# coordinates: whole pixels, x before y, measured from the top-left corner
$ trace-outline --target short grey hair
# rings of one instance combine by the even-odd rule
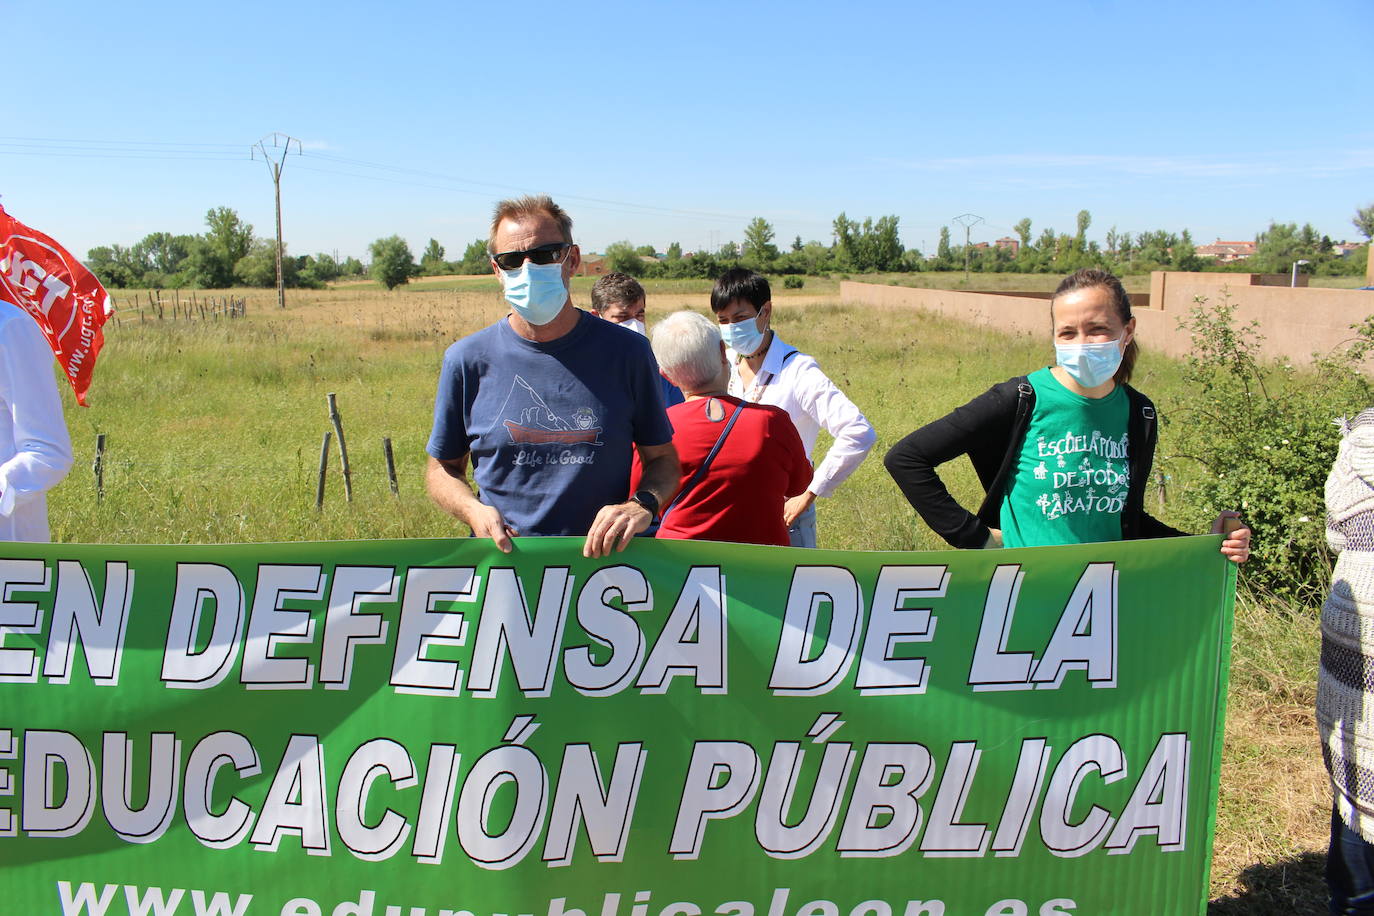
[[[721,370],[721,354],[722,340],[717,323],[694,311],[686,310],[671,314],[653,328],[651,338],[653,351],[662,371],[676,385],[685,391],[698,389],[715,379]]]

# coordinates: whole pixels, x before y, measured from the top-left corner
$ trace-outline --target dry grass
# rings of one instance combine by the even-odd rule
[[[248,299],[248,318],[233,322],[140,321],[127,311],[110,331],[88,412],[68,406],[67,416],[79,452],[101,431],[111,433],[106,502],[96,507],[89,499],[89,475],[55,490],[52,511],[57,539],[176,543],[367,537],[442,536],[454,526],[429,506],[418,486],[439,357],[451,340],[491,323],[503,310],[495,282],[487,278],[442,278],[387,293],[372,285],[290,293],[284,313],[270,290],[234,291]],[[1330,799],[1313,720],[1317,627],[1313,612],[1242,600],[1238,605],[1211,892],[1213,914],[1315,913],[1324,911],[1323,865]],[[1049,358],[1047,342],[1007,336],[901,309],[863,309],[836,304],[835,282],[807,280],[806,289],[776,291],[780,334],[819,358],[879,430],[878,454],[915,426],[962,403],[985,386]],[[879,461],[869,460],[821,510],[821,532],[827,546],[851,549],[934,549],[942,546],[894,494]],[[314,471],[327,391],[337,391],[349,428],[358,501],[346,508],[333,479],[325,513],[313,511]],[[678,308],[706,309],[709,283],[648,283],[650,322]],[[1141,384],[1162,403],[1179,382],[1177,364],[1151,355],[1141,367]],[[398,501],[387,493],[375,443],[381,434],[394,437],[403,495]],[[948,480],[958,496],[972,498],[978,486],[969,468],[955,468]],[[578,279],[573,297],[585,307],[591,282]]]

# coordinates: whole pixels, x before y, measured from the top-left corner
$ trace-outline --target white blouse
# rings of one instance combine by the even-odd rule
[[[876,434],[869,422],[854,404],[825,374],[813,358],[784,343],[775,331],[762,364],[751,385],[745,388],[738,371],[738,356],[733,350],[727,351],[731,367],[730,394],[753,402],[778,406],[787,411],[799,433],[808,456],[812,455],[821,427],[831,434],[834,440],[824,459],[816,469],[809,490],[819,497],[828,497],[862,462],[876,442]]]
[[[8,302],[0,301],[0,508],[0,541],[50,541],[45,492],[61,481],[72,465],[72,450],[53,369],[53,353],[34,319],[24,310]]]

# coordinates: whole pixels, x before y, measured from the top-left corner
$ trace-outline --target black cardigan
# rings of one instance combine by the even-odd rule
[[[1035,394],[1025,375],[996,385],[975,399],[906,436],[885,455],[885,466],[901,490],[929,527],[956,548],[980,548],[986,545],[990,528],[1000,527],[1000,507],[1005,488],[1031,419]],[[1145,486],[1149,478],[1157,436],[1155,409],[1149,399],[1128,385],[1124,386],[1130,404],[1128,423],[1130,484],[1121,516],[1123,540],[1171,536],[1183,534],[1143,512]],[[976,515],[958,505],[936,473],[936,466],[967,453],[987,495]]]

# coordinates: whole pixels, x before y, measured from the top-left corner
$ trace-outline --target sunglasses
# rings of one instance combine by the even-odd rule
[[[526,259],[537,265],[546,265],[562,262],[568,250],[572,247],[570,243],[562,242],[555,242],[520,251],[509,251],[491,255],[492,260],[503,270],[511,271],[520,269]]]

